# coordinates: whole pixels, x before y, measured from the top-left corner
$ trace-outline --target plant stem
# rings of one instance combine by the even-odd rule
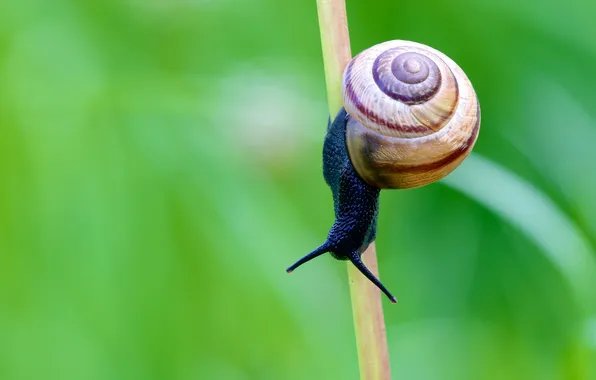
[[[348,261],[348,272],[358,355],[361,380],[387,380],[391,379],[381,293],[378,288],[371,283]],[[317,6],[325,72],[326,84],[329,110],[332,118],[337,114],[343,105],[341,86],[343,71],[352,57],[351,52],[346,12],[345,0],[317,0]],[[362,256],[364,264],[378,277],[378,268],[375,245],[373,241]]]
[[[371,283],[352,265],[348,264],[348,276],[349,280],[358,354],[360,370],[360,379],[365,380],[391,380],[391,375],[384,318],[381,300],[382,296],[380,290]],[[375,244],[373,242],[362,255],[362,259],[371,272],[378,276],[378,268]]]
[[[345,4],[345,0],[317,0],[317,5],[323,55],[329,111],[332,118],[337,114],[343,105],[341,86],[341,81],[344,69],[352,58],[350,44]]]

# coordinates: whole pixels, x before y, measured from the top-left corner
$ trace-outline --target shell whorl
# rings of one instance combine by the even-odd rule
[[[379,89],[384,93],[393,99],[408,104],[415,104],[427,101],[435,95],[439,89],[441,82],[441,73],[437,65],[430,59],[424,55],[414,52],[403,52],[402,49],[394,48],[381,53],[375,60],[372,68],[373,78]]]
[[[358,173],[370,184],[380,188],[409,188],[422,186],[442,178],[454,170],[469,153],[476,141],[480,122],[480,110],[475,92],[465,73],[452,60],[442,53],[425,45],[408,41],[395,40],[376,45],[358,54],[347,66],[343,78],[344,105],[350,117],[347,133],[347,141],[350,157]]]

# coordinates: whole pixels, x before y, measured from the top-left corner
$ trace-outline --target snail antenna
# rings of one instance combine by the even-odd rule
[[[364,264],[361,259],[360,255],[356,252],[353,252],[349,257],[350,260],[359,271],[366,277],[384,293],[389,298],[392,303],[397,303],[397,300],[386,288]]]
[[[330,248],[330,245],[328,241],[327,241],[320,246],[310,253],[301,258],[292,265],[286,269],[286,273],[290,273],[295,269],[305,263],[327,252],[329,252]]]

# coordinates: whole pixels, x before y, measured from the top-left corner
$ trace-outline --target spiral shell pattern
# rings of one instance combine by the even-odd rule
[[[395,40],[376,45],[358,54],[347,66],[343,78],[343,89],[344,105],[350,117],[348,123],[347,142],[350,158],[358,174],[370,184],[379,188],[410,188],[426,185],[442,178],[455,169],[471,151],[477,138],[480,125],[480,109],[475,92],[468,78],[458,65],[441,52],[422,44],[407,41]]]

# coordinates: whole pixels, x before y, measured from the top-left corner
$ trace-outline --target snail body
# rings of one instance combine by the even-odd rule
[[[458,65],[442,53],[425,45],[408,41],[395,40],[378,44],[362,52],[353,58],[345,69],[342,82],[344,106],[328,126],[323,149],[323,172],[325,180],[333,193],[335,220],[325,243],[288,268],[287,272],[328,251],[337,259],[350,261],[395,303],[395,298],[364,265],[361,260],[362,253],[375,238],[380,190],[417,188],[438,181],[453,171],[469,154],[477,140],[480,124],[480,107],[474,90],[468,78]]]

